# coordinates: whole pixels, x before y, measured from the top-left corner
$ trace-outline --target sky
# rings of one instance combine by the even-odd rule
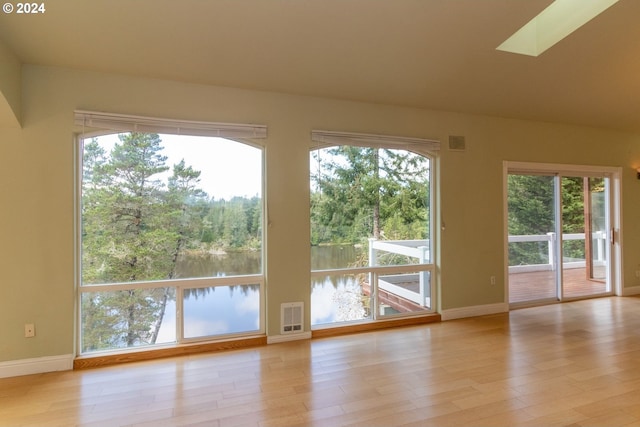
[[[249,145],[221,138],[209,137],[200,137],[181,135],[159,134],[163,147],[163,155],[168,157],[166,164],[170,167],[184,159],[186,165],[200,171],[200,188],[206,192],[209,197],[228,200],[235,196],[243,196],[250,197],[262,195],[262,150]],[[120,142],[116,134],[97,137],[99,143],[108,153],[112,148],[114,144]],[[165,175],[170,176],[170,171]]]

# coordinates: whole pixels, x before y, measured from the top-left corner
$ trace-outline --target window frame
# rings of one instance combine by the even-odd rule
[[[180,121],[105,113],[94,113],[83,111],[76,111],[75,121],[76,127],[73,140],[74,172],[74,273],[75,293],[74,316],[75,354],[79,356],[129,353],[138,351],[174,347],[196,343],[223,341],[230,339],[264,336],[266,332],[266,276],[265,272],[267,220],[266,169],[266,146],[261,139],[266,138],[267,126],[204,122]],[[95,136],[133,132],[213,137],[223,138],[236,143],[250,146],[260,150],[262,172],[261,177],[261,273],[218,277],[189,278],[128,282],[121,282],[94,284],[82,284],[82,199],[84,142]],[[155,289],[168,287],[175,288],[175,342],[131,346],[88,351],[83,351],[82,304],[82,296],[87,293],[110,292],[135,289]],[[184,338],[184,289],[196,289],[244,285],[259,285],[259,327],[255,330],[236,333],[226,333]],[[105,117],[107,121],[87,123],[92,114],[98,117]],[[140,123],[145,123],[144,129],[140,129]]]
[[[622,270],[622,255],[623,237],[621,216],[622,194],[622,168],[614,166],[544,163],[503,160],[502,180],[503,202],[504,275],[506,279],[504,285],[504,302],[509,305],[509,258],[508,189],[508,175],[531,175],[554,176],[559,181],[554,185],[558,186],[560,178],[580,176],[585,177],[599,177],[608,179],[608,199],[609,207],[608,211],[610,239],[609,256],[609,294],[618,295],[623,295]],[[556,218],[561,218],[562,214],[559,204],[554,207]],[[514,307],[525,306],[527,303],[510,303]],[[557,250],[561,250],[562,243],[560,239]],[[561,297],[561,301],[567,299]]]
[[[324,131],[313,131],[311,138],[314,143],[309,148],[310,152],[327,148],[342,146],[352,146],[366,148],[376,148],[396,150],[404,150],[425,157],[429,162],[429,227],[427,239],[429,241],[430,259],[428,263],[398,265],[310,270],[310,279],[329,276],[367,274],[371,283],[376,283],[376,289],[371,297],[371,307],[377,307],[364,319],[317,324],[311,324],[311,330],[327,329],[355,324],[370,323],[392,319],[416,317],[431,315],[438,311],[439,299],[437,295],[438,285],[437,265],[438,241],[439,235],[436,231],[436,222],[439,217],[437,213],[438,165],[440,145],[440,141],[418,138],[404,137],[346,132]],[[377,288],[378,278],[383,275],[398,273],[419,273],[428,272],[430,276],[430,306],[427,310],[382,315],[378,313],[379,302]],[[312,290],[310,286],[310,295]]]

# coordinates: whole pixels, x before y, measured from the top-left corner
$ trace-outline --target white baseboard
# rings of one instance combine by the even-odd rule
[[[281,334],[282,335],[268,336],[267,339],[267,344],[271,344],[290,341],[310,339],[312,335],[310,331],[306,331],[308,332],[294,333],[285,335]]]
[[[640,286],[633,286],[631,287],[626,287],[622,288],[622,296],[640,295]]]
[[[494,304],[490,304],[458,308],[451,309],[442,311],[441,316],[442,321],[471,317],[493,314],[508,312],[510,306],[506,303],[496,303]]]
[[[42,373],[47,372],[69,370],[73,370],[73,364],[74,356],[71,354],[67,355],[53,356],[0,362],[0,378],[4,378]]]

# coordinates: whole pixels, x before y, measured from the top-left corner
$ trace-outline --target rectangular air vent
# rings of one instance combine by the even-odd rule
[[[464,151],[466,147],[466,143],[465,138],[464,136],[449,136],[449,142],[448,146],[450,151]]]
[[[281,304],[281,334],[286,334],[303,332],[303,302],[294,302],[292,303],[285,303]]]

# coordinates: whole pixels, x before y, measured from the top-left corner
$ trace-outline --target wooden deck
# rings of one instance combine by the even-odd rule
[[[393,293],[387,291],[381,288],[378,288],[378,296],[379,304],[388,306],[400,313],[409,313],[421,311],[428,311],[429,309],[405,298],[403,298]],[[397,285],[413,292],[418,293],[418,281],[414,282],[403,282]],[[369,296],[371,291],[370,285],[364,281],[362,284],[362,291],[364,295]]]
[[[541,272],[519,273],[515,273],[509,274],[509,303],[520,303],[540,300],[557,299],[554,276],[555,272],[551,271],[539,271]],[[586,268],[577,268],[563,270],[564,299],[579,298],[608,293],[604,281],[592,280],[587,279]]]
[[[554,275],[554,271],[536,271],[538,272],[514,273],[509,274],[509,304],[517,304],[549,300],[557,300],[557,295]],[[577,299],[600,295],[604,295],[608,293],[604,280],[587,279],[587,273],[585,268],[572,268],[563,270],[563,299]],[[399,312],[410,312],[428,310],[417,304],[383,289],[379,289],[379,298],[381,303],[390,306]],[[414,293],[418,293],[418,281],[406,281],[394,284]],[[370,291],[368,284],[363,284],[363,293],[368,296]]]

